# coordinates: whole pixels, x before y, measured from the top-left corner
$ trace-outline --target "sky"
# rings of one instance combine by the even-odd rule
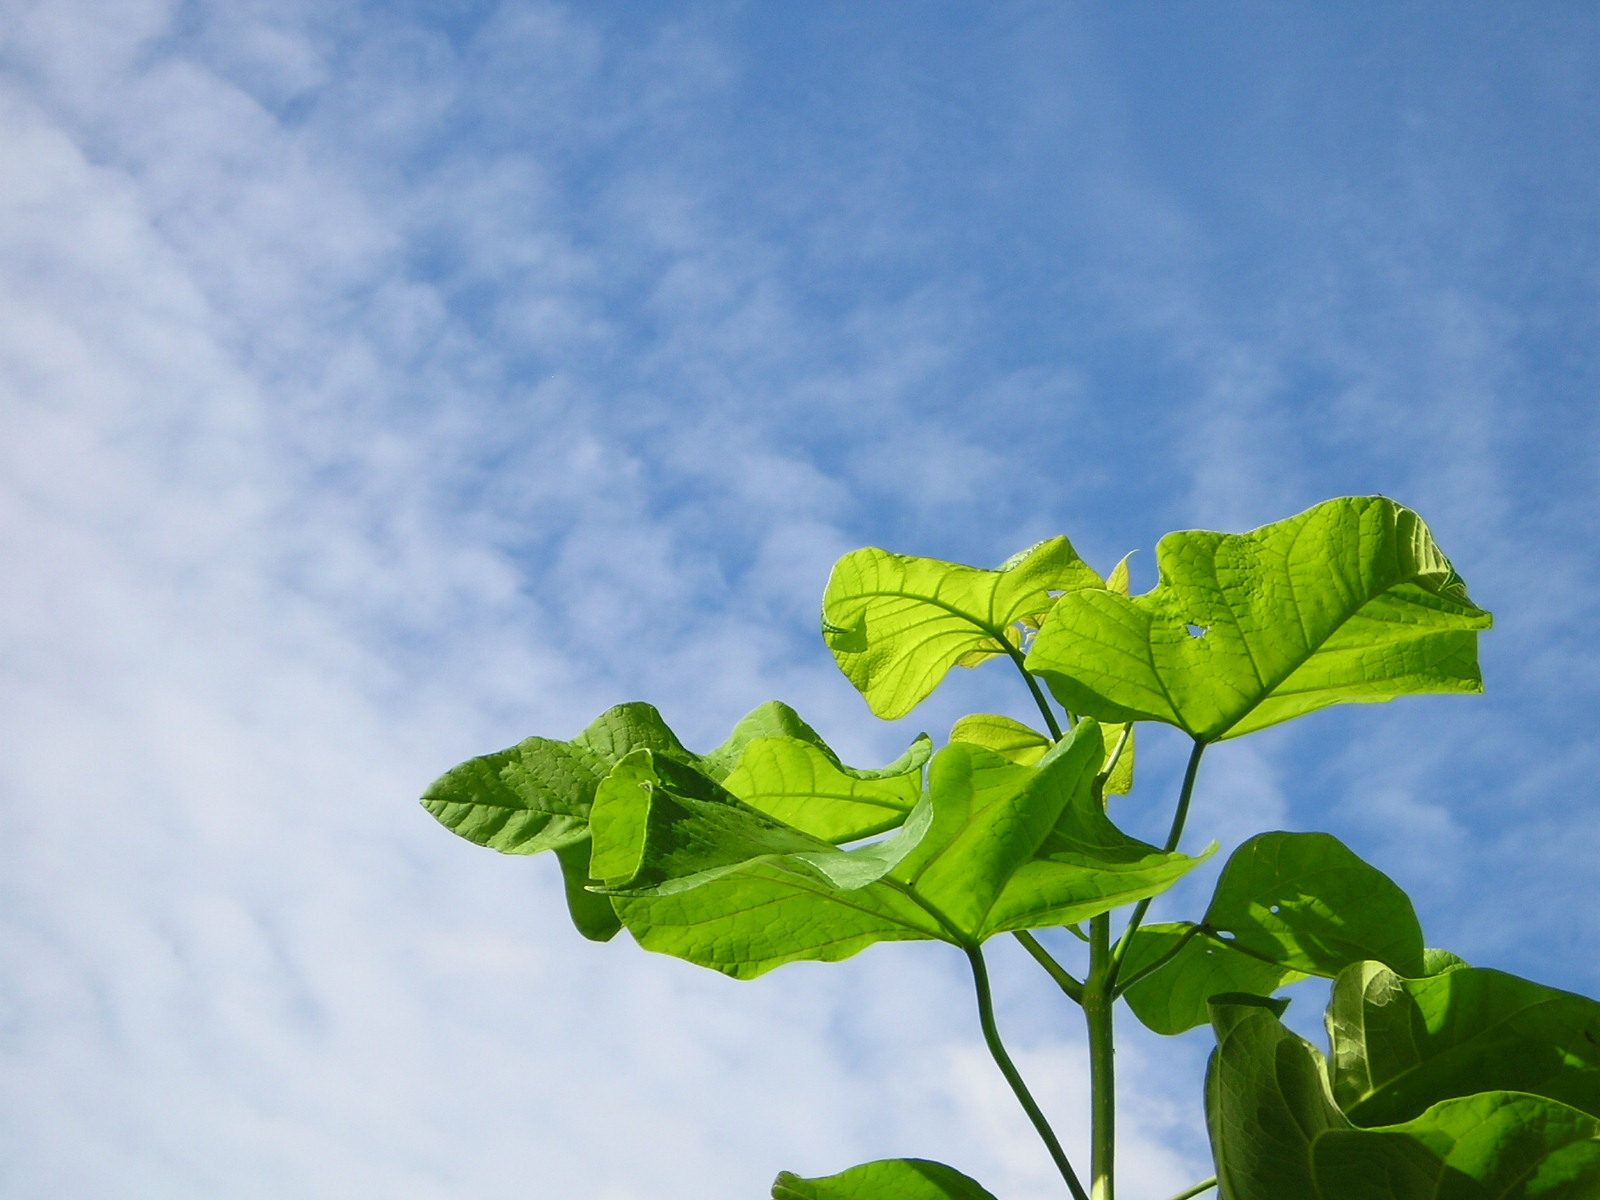
[[[1131,549],[1134,590],[1155,585],[1154,544],[1169,529],[1247,530],[1336,495],[1382,493],[1418,509],[1497,626],[1481,640],[1486,693],[1328,710],[1208,753],[1186,847],[1274,828],[1333,832],[1411,892],[1431,944],[1562,987],[1600,994],[1600,642],[1600,14],[1591,4],[1371,3],[542,3],[531,0],[0,0],[0,1097],[0,1191],[16,1200],[511,1200],[732,1200],[763,1195],[777,1169],[820,1175],[880,1156],[940,1157],[1010,1200],[1059,1195],[1050,1164],[981,1046],[961,955],[942,945],[880,945],[841,965],[793,964],[748,984],[570,930],[553,860],[499,856],[450,836],[415,801],[448,766],[536,734],[566,739],[611,703],[647,699],[698,750],[767,698],[791,702],[852,762],[874,766],[973,709],[1027,715],[1027,694],[1000,667],[961,673],[904,721],[875,722],[822,647],[816,609],[832,561],[864,544],[984,566],[1060,532],[1103,572]],[[1166,1042],[1121,1025],[1123,1194],[1158,1200],[1209,1174],[1199,1105],[1205,1031]],[[1088,1100],[1076,1014],[1013,946],[993,950],[1001,1027],[1070,1148],[1084,1145]],[[1186,746],[1154,729],[1140,739],[1137,788],[1112,815],[1146,838],[1164,829]],[[1221,856],[1157,906],[1174,919],[1202,906]],[[1290,1018],[1310,1036],[1320,1020],[1316,986],[1301,984]]]

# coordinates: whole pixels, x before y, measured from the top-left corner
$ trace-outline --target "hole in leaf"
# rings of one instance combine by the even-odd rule
[[[1270,905],[1269,911],[1274,914],[1278,914],[1281,910],[1281,905],[1277,904]]]
[[[1230,942],[1234,940],[1236,935],[1234,933],[1227,931],[1218,931],[1216,935],[1217,937],[1226,942]]]
[[[1060,589],[1047,589],[1047,596],[1052,599],[1056,599],[1065,594],[1064,590]]]
[[[1209,626],[1205,626],[1192,623],[1188,623],[1185,627],[1189,636],[1197,639],[1204,638],[1209,631]]]

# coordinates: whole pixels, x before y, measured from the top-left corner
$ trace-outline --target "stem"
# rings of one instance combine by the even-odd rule
[[[1014,931],[1014,936],[1044,969],[1070,999],[1082,1005],[1083,985],[1060,965],[1028,931]]]
[[[1200,761],[1207,744],[1196,737],[1187,765],[1177,806],[1164,849],[1168,853],[1173,852],[1181,840],[1189,809]],[[1128,952],[1133,936],[1151,905],[1151,898],[1146,898],[1137,904],[1127,926],[1115,947],[1109,970],[1109,986],[1114,987],[1117,975]]]
[[[1217,1186],[1218,1179],[1214,1176],[1195,1185],[1189,1189],[1171,1198],[1171,1200],[1189,1200]]]
[[[1187,943],[1203,930],[1200,925],[1193,925],[1183,933],[1173,947],[1158,958],[1137,971],[1133,976],[1115,985],[1113,989],[1115,996],[1121,996],[1146,978],[1162,968],[1178,955]]]
[[[1002,636],[999,640],[1026,682],[1039,709],[1042,714],[1053,741],[1060,741],[1063,735],[1062,731],[1051,710],[1034,676],[1028,672],[1024,664],[1024,658],[1016,648],[1010,645]]]
[[[1091,1182],[1093,1200],[1114,1200],[1115,1117],[1116,1113],[1114,1065],[1114,1005],[1109,913],[1091,918],[1090,935],[1091,967],[1082,1002],[1087,1021],[1090,1059],[1092,1131]]]
[[[964,947],[972,969],[981,1025],[986,1043],[996,1063],[1044,1142],[1075,1200],[1090,1200],[1065,1154],[1055,1134],[1003,1046],[996,1026],[986,966],[980,948],[974,945]]]

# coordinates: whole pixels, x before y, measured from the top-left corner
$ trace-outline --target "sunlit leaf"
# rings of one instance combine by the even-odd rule
[[[1441,1100],[1489,1090],[1519,1091],[1547,1097],[1600,1117],[1600,1002],[1496,971],[1461,967],[1423,979],[1404,979],[1379,963],[1367,962],[1348,967],[1337,979],[1328,1012],[1335,1096],[1351,1120],[1360,1125],[1387,1125],[1410,1119]]]
[[[1472,604],[1460,579],[1417,514],[1381,496],[1331,500],[1294,517],[1241,536],[1195,531],[1168,534],[1157,546],[1158,587],[1132,599],[1105,588],[1074,590],[1061,598],[1034,639],[1026,661],[1069,710],[1112,721],[1155,720],[1177,725],[1205,742],[1243,734],[1335,703],[1381,701],[1412,693],[1481,691],[1475,634],[1490,625],[1490,615]]]
[[[991,1194],[970,1178],[943,1164],[923,1159],[897,1159],[867,1163],[831,1177],[804,1179],[787,1172],[781,1173],[772,1188],[772,1200],[996,1200]]]
[[[930,763],[927,796],[892,837],[847,851],[776,820],[696,771],[641,751],[620,763],[598,790],[593,809],[594,847],[590,871],[603,880],[619,916],[642,945],[745,978],[797,959],[840,959],[876,941],[927,937],[968,947],[1004,930],[1070,923],[1163,890],[1201,860],[1157,850],[1117,832],[1093,794],[1092,784],[1104,749],[1098,730],[1086,721],[1033,768],[1015,764],[979,747],[955,742]]]
[[[629,752],[640,747],[683,762],[698,762],[697,756],[686,750],[651,705],[633,702],[608,709],[569,743],[534,736],[504,751],[470,759],[445,774],[428,788],[422,799],[423,806],[445,826],[466,839],[506,853],[531,854],[585,838],[589,807],[600,780]]]
[[[1386,875],[1362,861],[1338,840],[1327,834],[1274,832],[1255,836],[1237,849],[1225,866],[1203,923],[1241,952],[1305,974],[1333,977],[1350,964],[1370,959],[1380,961],[1409,976],[1423,975],[1423,937],[1410,899]]]
[[[753,807],[833,844],[864,838],[901,825],[923,792],[923,767],[932,745],[924,735],[901,760],[905,768],[899,773],[851,771],[824,747],[791,737],[763,737],[752,740],[744,748],[737,767],[723,781],[726,789]]]
[[[824,637],[842,671],[862,694],[872,712],[889,720],[903,716],[930,694],[952,667],[1007,653],[1021,654],[1019,625],[1036,626],[1063,592],[1103,586],[1101,578],[1079,558],[1064,536],[1042,542],[992,572],[933,559],[900,556],[873,547],[850,553],[836,563],[824,594],[822,615]]]
[[[1124,995],[1131,1010],[1145,1026],[1162,1035],[1175,1035],[1210,1022],[1210,1000],[1227,993],[1247,993],[1268,997],[1280,987],[1306,977],[1301,973],[1253,958],[1213,938],[1206,937],[1189,923],[1143,925],[1136,931],[1121,969],[1120,979],[1135,979],[1140,971],[1178,949],[1165,964],[1127,989]]]
[[[1034,765],[1042,758],[1052,744],[1048,737],[1025,724],[1008,717],[992,714],[974,714],[962,718],[953,726],[950,735],[950,742],[965,742],[991,750],[1012,762],[1024,765]],[[1099,724],[1098,728],[1103,742],[1105,763],[1110,772],[1103,791],[1126,795],[1132,788],[1134,754],[1132,726]]]

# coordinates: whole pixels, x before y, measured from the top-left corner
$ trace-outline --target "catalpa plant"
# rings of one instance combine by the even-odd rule
[[[745,980],[795,960],[837,961],[888,939],[944,942],[968,960],[983,1038],[1075,1200],[1114,1200],[1114,1021],[1119,1001],[1156,1034],[1177,1035],[1208,1024],[1216,1039],[1202,1097],[1216,1173],[1173,1200],[1217,1190],[1225,1200],[1575,1200],[1600,1197],[1600,1004],[1428,949],[1410,900],[1392,880],[1325,833],[1265,832],[1242,844],[1225,863],[1207,909],[1191,921],[1145,924],[1148,904],[1216,850],[1180,850],[1201,757],[1214,745],[1333,704],[1482,689],[1475,640],[1491,624],[1416,513],[1383,497],[1340,498],[1244,535],[1180,531],[1159,541],[1157,587],[1132,597],[1125,562],[1103,578],[1057,536],[990,571],[864,548],[838,561],[823,595],[823,640],[876,716],[899,719],[928,697],[952,668],[1008,659],[1030,694],[1043,728],[988,713],[963,717],[937,751],[924,734],[886,768],[849,767],[795,711],[775,700],[752,712],[709,754],[689,751],[646,703],[613,707],[570,742],[537,737],[454,768],[429,788],[422,803],[450,831],[504,853],[555,852],[574,926],[599,942],[626,928],[638,944]],[[1086,1019],[1093,1136],[1086,1161],[1065,1150],[1000,1041],[983,949],[999,935],[1015,937]],[[868,1163],[822,1179],[779,1174],[771,1195],[782,1200],[993,1200],[978,1183],[945,1164],[909,1157]],[[1139,722],[1171,724],[1193,741],[1165,843],[1150,845],[1119,830],[1107,800],[1130,790]],[[1312,975],[1332,980],[1325,1053],[1284,1027],[1277,989]],[[1060,962],[1031,931],[1061,928],[1078,938],[1079,962]]]

